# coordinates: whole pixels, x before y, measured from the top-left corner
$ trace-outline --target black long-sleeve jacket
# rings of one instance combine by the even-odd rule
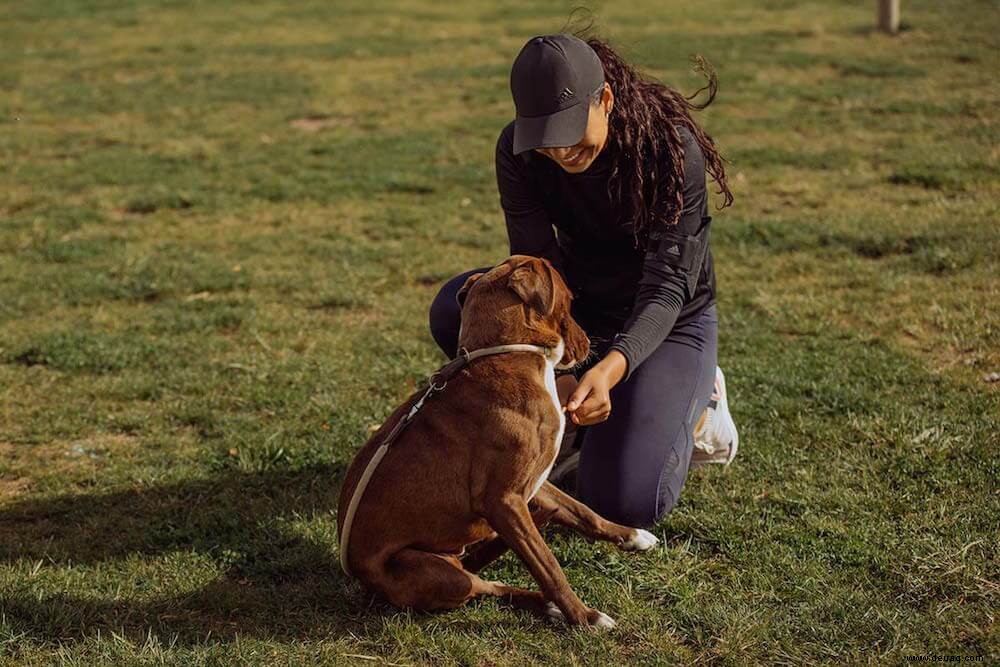
[[[549,158],[531,151],[516,157],[513,153],[513,122],[502,130],[496,148],[496,172],[501,204],[505,217],[511,253],[546,257],[560,270],[574,294],[574,316],[592,338],[611,340],[610,349],[618,349],[628,361],[627,378],[677,324],[697,317],[715,301],[715,279],[712,256],[707,244],[711,219],[708,215],[704,156],[692,133],[682,125],[677,128],[684,140],[683,210],[678,225],[654,227],[645,252],[635,247],[632,223],[618,224],[607,187],[611,164],[605,150],[584,173],[568,174]],[[657,167],[662,172],[673,167],[668,163]]]

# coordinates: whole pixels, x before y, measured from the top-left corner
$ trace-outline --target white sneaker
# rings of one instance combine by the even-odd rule
[[[712,463],[729,465],[737,453],[739,441],[738,432],[729,410],[724,375],[721,369],[717,367],[714,389],[707,408],[696,427],[694,436],[695,440],[690,467],[696,467]]]

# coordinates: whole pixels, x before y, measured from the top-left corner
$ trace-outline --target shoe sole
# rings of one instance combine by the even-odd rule
[[[733,460],[737,454],[739,442],[739,435],[729,410],[724,374],[721,368],[717,368],[720,384],[720,397],[718,414],[723,417],[723,424],[732,433],[733,437],[728,456],[723,465],[728,466]]]

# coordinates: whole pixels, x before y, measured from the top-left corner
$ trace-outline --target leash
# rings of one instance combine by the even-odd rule
[[[357,507],[374,471],[395,440],[421,409],[428,398],[444,389],[448,381],[475,359],[486,356],[512,352],[534,352],[547,358],[552,353],[553,349],[531,344],[510,344],[483,348],[470,352],[463,347],[459,349],[459,355],[430,375],[429,385],[421,397],[412,405],[410,409],[393,427],[369,461],[353,493],[343,520],[339,549],[340,564],[345,574],[351,576],[347,561],[349,538]]]

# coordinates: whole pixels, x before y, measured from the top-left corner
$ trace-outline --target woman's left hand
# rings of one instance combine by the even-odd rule
[[[625,357],[615,349],[583,376],[567,402],[566,409],[575,424],[586,426],[602,422],[607,419],[611,411],[610,390],[623,377],[625,369]]]

